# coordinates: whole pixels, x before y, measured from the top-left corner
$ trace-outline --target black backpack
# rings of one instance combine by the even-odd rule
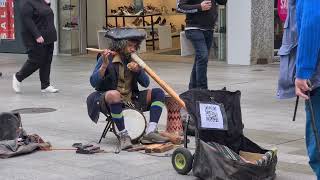
[[[0,141],[5,140],[13,140],[19,137],[22,132],[22,127],[21,118],[19,113],[15,113],[3,112],[5,113],[0,113]]]

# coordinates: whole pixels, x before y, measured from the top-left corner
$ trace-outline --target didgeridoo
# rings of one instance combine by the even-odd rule
[[[131,54],[132,59],[139,64],[139,66],[143,68],[148,75],[154,80],[172,97],[176,100],[181,107],[186,108],[184,101],[180,98],[178,94],[164,81],[143,61],[137,54],[133,53],[134,54]],[[87,48],[88,51],[94,51],[92,52],[102,53],[104,50],[92,48]]]

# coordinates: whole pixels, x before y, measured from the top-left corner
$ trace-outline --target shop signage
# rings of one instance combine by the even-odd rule
[[[284,22],[286,20],[288,7],[288,0],[278,0],[278,14],[280,18],[280,20]]]
[[[0,39],[15,39],[14,20],[14,0],[0,0]]]

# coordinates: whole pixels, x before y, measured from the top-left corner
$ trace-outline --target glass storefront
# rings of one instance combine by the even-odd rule
[[[171,55],[181,55],[179,49],[181,49],[180,40],[180,33],[185,29],[185,15],[181,13],[176,13],[176,1],[168,0],[155,1],[151,0],[125,0],[121,1],[115,0],[97,0],[94,4],[90,4],[88,0],[57,0],[57,13],[58,23],[57,28],[59,36],[58,47],[59,54],[77,55],[86,53],[85,47],[99,47],[97,32],[102,30],[104,26],[105,28],[117,27],[133,27],[145,30],[147,35],[146,51],[150,53],[160,53]],[[216,26],[214,30],[214,39],[209,59],[212,60],[225,61],[226,57],[226,6],[218,6],[218,18]],[[146,14],[139,16],[139,12],[134,11],[135,5],[141,5]],[[150,14],[154,14],[152,21]]]
[[[59,54],[77,55],[85,53],[86,43],[86,5],[86,0],[58,0],[58,27],[57,27],[59,34]]]
[[[218,8],[218,18],[214,32],[214,42],[212,46],[211,53],[211,60],[214,60],[225,61],[226,57],[226,6],[223,6],[219,5]]]

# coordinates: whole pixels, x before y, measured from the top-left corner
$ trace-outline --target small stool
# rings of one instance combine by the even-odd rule
[[[183,127],[181,118],[180,111],[181,107],[176,100],[169,95],[166,95],[165,102],[167,110],[167,122],[166,131],[170,133],[178,135],[182,135],[183,131]]]

